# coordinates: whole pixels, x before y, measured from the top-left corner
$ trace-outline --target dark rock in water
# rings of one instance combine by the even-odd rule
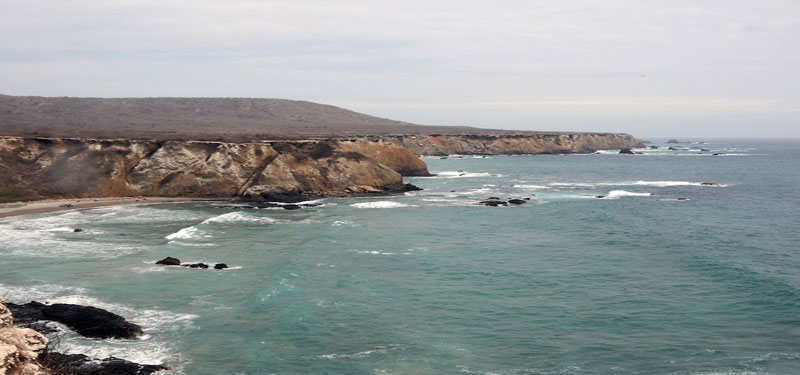
[[[491,200],[500,200],[500,198],[498,197],[489,197],[486,199]]]
[[[282,206],[282,208],[286,210],[296,210],[301,208],[301,206],[296,204],[287,204]]]
[[[404,191],[420,191],[424,189],[410,183],[406,183],[404,186]]]
[[[207,269],[210,267],[206,264],[202,263],[197,263],[195,264],[186,264],[182,265],[183,267],[194,268]]]
[[[448,157],[440,157],[440,159],[448,159]]]
[[[171,368],[165,365],[144,365],[113,357],[98,360],[81,354],[74,354],[68,355],[55,352],[46,352],[39,355],[38,360],[46,367],[50,369],[55,369],[58,374],[104,375],[146,375],[163,370],[170,370]]]
[[[528,197],[527,197],[525,198],[524,199],[524,200],[529,201],[532,199]]]
[[[681,143],[678,140],[674,139],[670,139],[666,142],[669,144],[674,144]]]
[[[22,305],[9,304],[9,308],[15,316],[15,322],[28,325],[41,321],[56,321],[64,324],[82,336],[94,338],[118,338],[125,339],[134,338],[142,335],[142,329],[137,325],[126,321],[123,317],[95,307],[69,304],[59,304],[47,305],[33,301]]]
[[[224,263],[217,263],[219,264],[215,264],[213,268],[219,270],[224,269],[229,267]]]
[[[709,149],[701,148],[700,151],[704,152],[708,152],[710,151]]]
[[[508,203],[504,201],[496,200],[485,200],[487,201],[483,201],[479,202],[480,205],[496,207],[501,205],[503,206],[507,206]]]
[[[597,195],[594,197],[600,199],[604,198],[607,198],[607,196],[605,195]]]
[[[84,230],[86,229],[79,228],[75,228],[73,232],[77,233],[82,232],[86,231]]]
[[[513,204],[522,204],[526,203],[526,200],[522,199],[512,199],[508,200],[508,203]]]
[[[658,149],[658,147],[654,145],[649,146],[650,149]]]
[[[156,263],[156,264],[161,265],[180,265],[181,261],[177,258],[169,257],[167,257],[157,262]]]
[[[634,154],[634,152],[629,148],[622,148],[621,150],[620,148],[619,154]]]
[[[715,156],[724,155],[724,153],[714,153],[711,155]]]
[[[670,147],[672,146],[668,147],[668,150],[675,151],[679,150],[678,149],[674,147]]]
[[[677,200],[684,201],[684,200],[688,200],[688,198],[682,197],[678,197]]]
[[[709,182],[701,182],[700,185],[702,186],[717,187],[721,186],[717,183]]]

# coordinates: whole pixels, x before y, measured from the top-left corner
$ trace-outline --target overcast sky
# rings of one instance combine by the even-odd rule
[[[205,97],[255,97],[300,99],[336,105],[373,115],[423,124],[458,125],[527,130],[620,131],[643,137],[723,137],[800,137],[800,0],[690,0],[416,1],[338,1],[76,0],[64,1],[0,0],[0,93],[17,95],[118,97],[200,96]]]

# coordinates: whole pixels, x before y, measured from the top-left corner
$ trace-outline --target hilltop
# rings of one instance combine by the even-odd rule
[[[316,138],[367,135],[432,134],[485,134],[498,131],[466,127],[425,126],[367,115],[334,106],[302,101],[278,99],[228,98],[92,98],[17,96],[0,95],[0,124],[3,135],[26,136],[190,140],[243,141],[261,139],[287,139]]]

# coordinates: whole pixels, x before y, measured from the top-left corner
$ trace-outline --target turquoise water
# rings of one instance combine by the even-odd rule
[[[680,147],[703,147],[713,151],[659,149],[633,156],[610,154],[424,158],[437,177],[407,179],[426,190],[395,197],[323,200],[321,206],[296,211],[235,209],[220,203],[125,206],[0,219],[0,295],[13,302],[42,301],[92,304],[116,312],[143,326],[147,336],[135,341],[82,339],[64,330],[55,341],[59,350],[174,365],[176,374],[759,374],[800,374],[800,197],[800,142],[719,141]],[[154,261],[171,255],[185,262],[226,263],[233,268],[221,271],[154,266]],[[486,208],[475,203],[490,196],[532,198],[526,205]],[[701,186],[700,182],[715,182],[721,186]]]

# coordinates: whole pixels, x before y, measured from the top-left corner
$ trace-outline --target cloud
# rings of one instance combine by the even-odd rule
[[[695,115],[712,120],[733,113],[784,113],[777,121],[797,123],[800,94],[800,23],[800,3],[780,1],[635,1],[629,0],[587,1],[396,1],[374,2],[347,0],[337,1],[120,1],[110,2],[80,0],[68,2],[32,1],[5,4],[0,20],[0,93],[21,94],[95,96],[234,96],[281,97],[322,101],[355,109],[373,109],[375,115],[425,123],[465,123],[460,111],[481,111],[468,125],[501,127],[534,125],[545,119],[556,126],[573,126],[583,116],[659,116],[663,119]],[[635,133],[647,130],[634,127],[625,130]],[[609,125],[598,122],[597,131]]]

